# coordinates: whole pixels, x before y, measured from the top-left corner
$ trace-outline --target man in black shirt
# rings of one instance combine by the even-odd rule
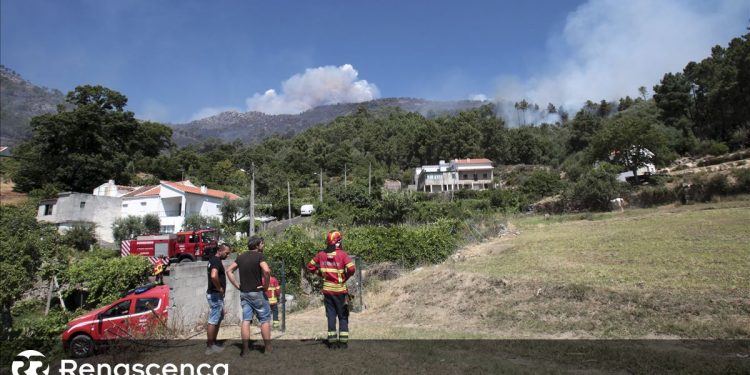
[[[231,248],[225,243],[220,245],[216,254],[210,257],[208,261],[207,272],[208,285],[206,294],[209,307],[209,311],[207,325],[207,345],[206,354],[211,354],[221,352],[224,348],[215,344],[216,338],[218,334],[220,324],[224,316],[224,299],[226,284],[226,276],[222,260],[226,258],[231,252]]]
[[[227,271],[230,282],[240,291],[240,295],[243,314],[241,333],[243,343],[242,356],[249,351],[250,325],[255,313],[261,326],[261,334],[265,344],[264,353],[270,353],[272,349],[270,340],[271,324],[271,312],[269,303],[265,296],[265,292],[270,284],[270,276],[271,270],[263,256],[264,242],[262,237],[252,236],[248,241],[248,251],[238,256],[234,263],[230,265]],[[239,268],[240,283],[235,279],[234,272]]]

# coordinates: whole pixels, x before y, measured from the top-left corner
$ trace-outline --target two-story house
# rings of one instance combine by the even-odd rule
[[[148,214],[156,214],[160,219],[163,233],[174,233],[182,228],[186,217],[197,215],[221,219],[221,205],[224,197],[234,200],[241,198],[232,193],[206,188],[205,186],[197,187],[188,181],[177,182],[161,181],[160,185],[142,187],[122,196],[122,216],[144,216]]]
[[[441,159],[438,165],[425,165],[415,169],[415,183],[418,191],[431,193],[440,192],[448,192],[467,189],[476,190],[485,190],[492,186],[493,174],[493,167],[492,162],[488,159],[455,159],[447,163]]]

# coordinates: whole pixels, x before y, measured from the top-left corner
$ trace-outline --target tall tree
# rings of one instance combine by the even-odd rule
[[[628,170],[633,172],[636,184],[638,181],[637,170],[653,160],[656,153],[665,154],[667,142],[665,135],[654,124],[640,116],[621,116],[606,123],[604,127],[594,135],[590,147],[594,159],[603,160],[609,159],[623,166]]]
[[[135,158],[146,156],[154,157],[171,144],[171,130],[165,126],[149,122],[143,123],[134,118],[134,113],[124,110],[128,98],[118,92],[101,86],[78,86],[66,96],[66,101],[75,107],[71,111],[59,105],[57,114],[47,114],[33,118],[31,123],[33,134],[31,139],[18,147],[17,154],[22,162],[13,177],[18,190],[26,192],[51,183],[64,190],[87,192],[109,179],[125,182],[130,180],[132,172],[125,167]]]

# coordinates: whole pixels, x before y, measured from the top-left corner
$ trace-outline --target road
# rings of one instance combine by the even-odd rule
[[[311,216],[295,216],[290,220],[286,220],[274,221],[267,224],[266,225],[265,231],[269,231],[277,234],[282,232],[289,226],[294,224],[298,224],[311,219]]]

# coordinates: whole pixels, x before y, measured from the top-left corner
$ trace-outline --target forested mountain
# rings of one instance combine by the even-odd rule
[[[55,112],[57,105],[65,102],[64,94],[56,89],[50,89],[37,86],[26,80],[9,68],[0,65],[0,145],[12,145],[31,136],[30,118],[43,114]]]
[[[231,142],[238,140],[244,143],[255,143],[273,135],[290,136],[298,133],[314,125],[328,123],[340,116],[348,115],[355,112],[358,107],[362,106],[375,115],[383,115],[393,108],[398,108],[407,112],[417,112],[429,118],[439,115],[451,114],[481,106],[483,103],[479,101],[434,101],[412,98],[386,98],[360,103],[348,103],[320,106],[296,115],[269,115],[258,112],[225,112],[217,115],[183,124],[170,125],[174,131],[174,140],[179,146],[198,143],[210,138],[215,138],[225,142]]]

